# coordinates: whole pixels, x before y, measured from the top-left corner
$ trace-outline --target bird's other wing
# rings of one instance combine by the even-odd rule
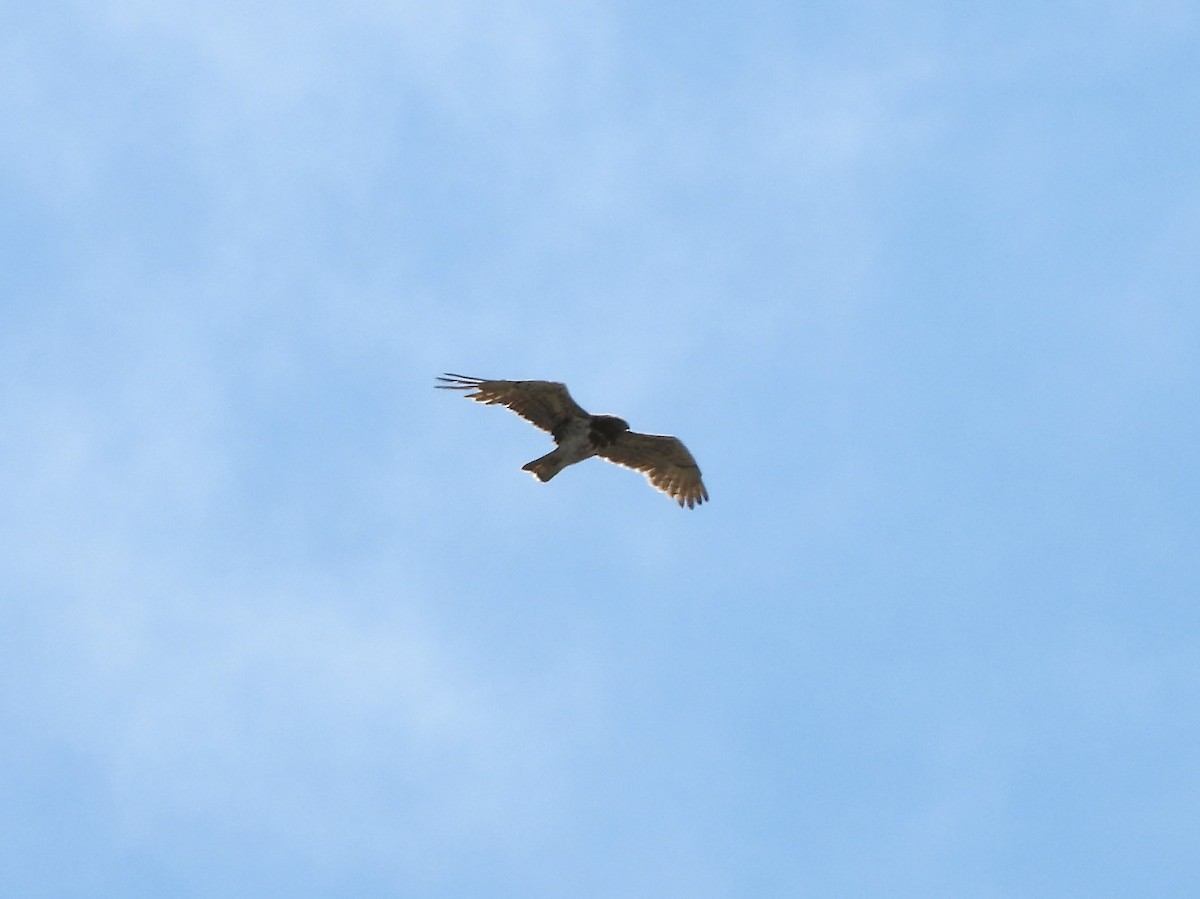
[[[598,450],[598,455],[616,464],[643,472],[654,487],[676,500],[680,507],[693,508],[708,499],[708,493],[701,479],[701,472],[694,458],[683,443],[674,436],[644,434],[628,431],[620,434],[613,443]]]
[[[434,385],[442,389],[468,391],[465,396],[480,403],[503,405],[539,428],[552,433],[568,422],[579,417],[586,417],[587,413],[573,400],[564,384],[556,382],[529,380],[514,381],[481,379],[450,373],[436,379],[445,383]]]

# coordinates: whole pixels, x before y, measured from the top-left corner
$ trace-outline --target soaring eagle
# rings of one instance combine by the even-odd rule
[[[576,403],[563,383],[532,380],[488,380],[447,373],[436,379],[445,383],[434,385],[441,389],[472,391],[465,396],[480,403],[503,405],[541,429],[550,432],[557,446],[555,450],[522,466],[543,482],[547,482],[566,467],[596,455],[622,466],[644,472],[652,485],[677,501],[680,507],[693,508],[709,498],[699,468],[691,454],[680,440],[672,436],[643,434],[631,431],[626,420],[610,415],[591,415]]]

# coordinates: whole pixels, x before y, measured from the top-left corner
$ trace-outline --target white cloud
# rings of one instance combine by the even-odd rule
[[[165,561],[121,535],[81,535],[72,564],[44,574],[33,600],[17,599],[32,645],[7,657],[5,682],[21,685],[24,721],[94,771],[121,844],[159,851],[186,828],[197,829],[219,845],[261,844],[311,859],[313,847],[323,847],[314,867],[331,874],[368,861],[400,880],[423,866],[443,867],[450,851],[521,856],[557,826],[567,796],[564,786],[573,747],[597,722],[592,676],[558,653],[523,672],[485,667],[463,634],[451,636],[429,607],[431,598],[406,590],[402,575],[377,568],[357,577],[344,571],[264,571],[258,579],[195,571],[195,562]]]

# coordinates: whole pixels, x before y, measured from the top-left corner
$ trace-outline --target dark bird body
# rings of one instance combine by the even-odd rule
[[[590,415],[572,399],[563,383],[543,381],[494,381],[447,373],[436,387],[464,391],[467,397],[481,403],[503,405],[550,434],[556,445],[555,450],[522,466],[543,482],[549,481],[565,467],[596,456],[645,473],[653,486],[669,495],[682,507],[694,508],[709,498],[698,465],[682,442],[673,436],[642,434],[632,431],[624,419],[610,415]]]

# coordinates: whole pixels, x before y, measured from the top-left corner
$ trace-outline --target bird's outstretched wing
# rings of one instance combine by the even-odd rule
[[[598,455],[617,464],[643,472],[653,486],[677,501],[680,507],[693,508],[708,499],[708,493],[702,481],[700,469],[692,455],[680,440],[672,436],[643,434],[626,430],[609,445],[598,449]]]
[[[481,379],[450,373],[436,379],[445,383],[435,385],[442,389],[473,391],[465,394],[467,398],[486,404],[499,404],[510,409],[539,428],[556,434],[562,426],[574,419],[588,415],[573,399],[564,384],[556,382],[529,380],[514,381]]]

